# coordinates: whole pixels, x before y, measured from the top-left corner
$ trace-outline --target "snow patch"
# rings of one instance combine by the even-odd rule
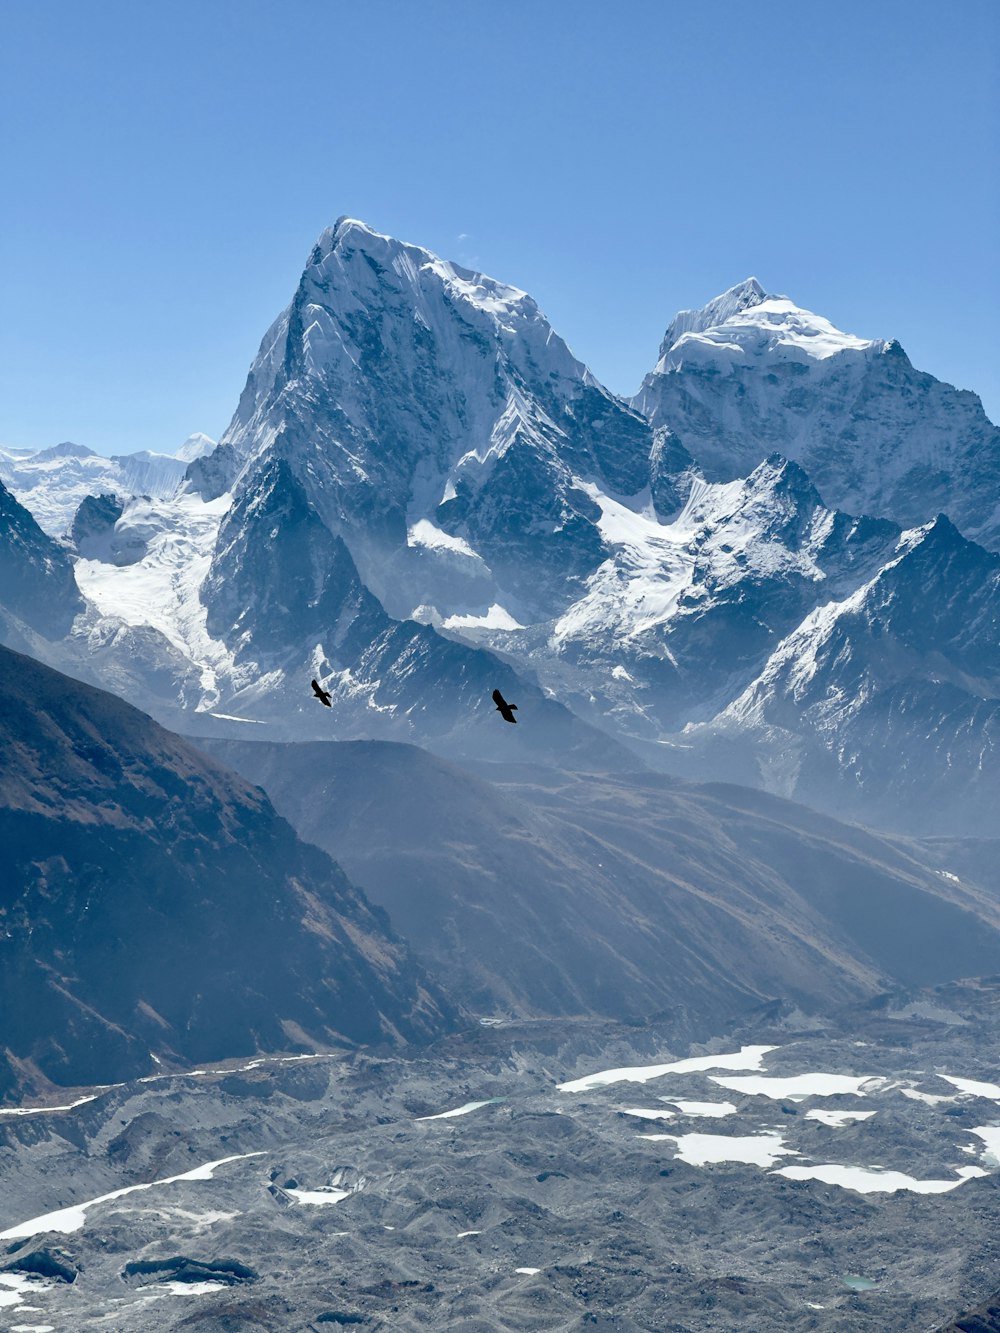
[[[283,1192],[299,1203],[320,1206],[338,1203],[356,1191],[341,1189],[332,1186],[328,1186],[313,1190],[294,1188],[286,1188]]]
[[[729,1090],[751,1095],[763,1096],[776,1100],[801,1100],[814,1096],[822,1097],[840,1095],[864,1096],[866,1091],[872,1091],[884,1085],[885,1081],[871,1076],[855,1076],[819,1073],[807,1073],[788,1077],[749,1076],[728,1078],[712,1076],[711,1081]]]
[[[30,1116],[69,1111],[80,1105],[96,1100],[102,1094],[97,1093],[83,1096],[68,1104],[63,1105],[26,1108],[0,1108],[0,1116]]]
[[[760,1069],[764,1055],[778,1048],[772,1045],[753,1045],[742,1047],[739,1052],[693,1057],[656,1065],[616,1068],[602,1071],[557,1085],[557,1090],[563,1092],[582,1092],[620,1082],[633,1082],[644,1083],[668,1073],[692,1073],[715,1069]]]
[[[524,628],[504,607],[495,603],[482,615],[459,614],[450,616],[442,622],[442,627],[448,629],[474,628],[482,629],[516,630]]]
[[[213,1179],[215,1170],[230,1162],[263,1155],[262,1151],[229,1156],[204,1164],[184,1173],[156,1181],[125,1187],[87,1201],[39,1216],[0,1232],[0,1240],[29,1237],[48,1231],[68,1233],[80,1230],[85,1225],[87,1211],[96,1205],[159,1186],[188,1181],[204,1181]]]
[[[417,1117],[416,1121],[425,1121],[459,1117],[486,1106],[501,1103],[503,1099],[499,1098],[494,1098],[485,1100],[469,1102],[453,1109],[427,1116]]]
[[[962,1094],[994,1100],[1000,1100],[1000,1085],[941,1074],[938,1076],[950,1083],[959,1090]]]
[[[671,1098],[665,1098],[661,1100],[668,1101],[670,1105],[678,1108],[686,1116],[720,1118],[735,1113],[737,1109],[735,1104],[728,1102],[683,1101]]]
[[[873,1111],[861,1111],[818,1109],[814,1109],[807,1112],[805,1118],[815,1120],[832,1127],[841,1127],[852,1122],[866,1120],[877,1113]]]
[[[784,1147],[783,1135],[775,1133],[745,1136],[732,1136],[695,1133],[681,1136],[665,1135],[639,1135],[640,1138],[657,1141],[672,1140],[678,1145],[676,1155],[681,1160],[691,1165],[700,1166],[725,1162],[740,1162],[768,1168],[782,1155],[793,1155],[793,1150]]]
[[[425,518],[413,524],[407,531],[407,544],[411,547],[425,547],[431,549],[447,551],[482,563],[482,559],[474,549],[462,538],[450,535]]]
[[[957,1169],[955,1180],[920,1180],[899,1171],[830,1164],[807,1166],[787,1166],[773,1172],[794,1180],[814,1180],[863,1193],[893,1193],[904,1190],[924,1194],[944,1193],[956,1188],[970,1179],[984,1176],[988,1173],[979,1167],[965,1167]]]

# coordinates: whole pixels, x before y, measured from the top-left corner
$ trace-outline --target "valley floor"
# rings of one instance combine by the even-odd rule
[[[589,1327],[680,1333],[697,1330],[868,1330],[930,1333],[992,1297],[1000,1283],[1000,983],[969,983],[855,1007],[824,1021],[771,1009],[694,1048],[668,1022],[643,1028],[599,1022],[481,1023],[477,1030],[406,1055],[366,1051],[349,1056],[269,1057],[66,1095],[54,1107],[0,1109],[0,1328],[25,1330],[310,1329],[355,1325],[374,1329],[567,1330]]]

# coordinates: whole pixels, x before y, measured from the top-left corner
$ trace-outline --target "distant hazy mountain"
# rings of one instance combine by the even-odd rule
[[[59,538],[69,534],[78,507],[89,496],[112,494],[123,502],[136,495],[162,499],[175,494],[183,479],[189,463],[215,448],[215,442],[203,434],[192,435],[173,455],[141,451],[127,455],[103,456],[84,446],[68,442],[37,452],[0,449],[0,479],[31,512],[48,535]]]
[[[965,535],[993,549],[1000,547],[1000,430],[986,417],[979,398],[915,369],[896,340],[866,340],[837,330],[826,320],[783,297],[769,295],[753,277],[697,311],[682,311],[667,329],[656,365],[633,402],[654,424],[667,426],[681,438],[707,479],[725,481],[745,476],[767,455],[775,452],[802,464],[828,504],[852,513],[887,517],[909,528],[945,512]]]
[[[151,1073],[157,1060],[190,1062],[269,1050],[304,1050],[362,1042],[427,1038],[445,1029],[455,1017],[448,1004],[412,963],[387,924],[325,854],[301,843],[261,793],[112,695],[79,684],[23,656],[0,648],[0,1096],[17,1084],[81,1084]]]
[[[689,741],[734,740],[747,759],[739,776],[752,778],[755,764],[763,767],[770,787],[841,811],[848,817],[889,822],[915,833],[994,834],[1000,785],[1000,557],[964,539],[947,517],[941,516],[933,523],[904,534],[891,561],[855,593],[817,608],[775,649],[757,678],[707,727],[687,732]]]
[[[303,836],[330,850],[377,903],[381,903],[424,961],[476,1009],[524,1014],[599,1014],[624,1019],[691,1012],[720,1021],[779,995],[816,1009],[898,984],[927,984],[993,969],[1000,944],[1000,907],[995,898],[925,867],[892,843],[773,797],[733,787],[687,785],[653,774],[582,777],[538,769],[505,770],[483,765],[479,777],[410,746],[371,743],[288,745],[213,740],[204,744],[254,782],[259,782]]]

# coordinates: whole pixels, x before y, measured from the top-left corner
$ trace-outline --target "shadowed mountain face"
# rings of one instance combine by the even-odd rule
[[[686,736],[716,769],[724,765],[741,781],[754,781],[759,764],[771,788],[836,810],[842,817],[874,820],[908,833],[989,837],[995,833],[1000,725],[1000,556],[966,540],[945,516],[904,536],[892,561],[868,584],[844,600],[820,607],[777,647],[756,680],[707,727],[690,729]]]
[[[238,664],[264,665],[283,680],[284,689],[274,690],[274,674],[235,695],[232,705],[256,717],[312,737],[319,723],[307,682],[316,674],[330,694],[337,733],[342,738],[380,734],[402,740],[417,736],[451,754],[485,753],[497,758],[570,756],[582,766],[631,767],[630,755],[610,738],[586,725],[492,653],[457,641],[416,620],[394,621],[362,581],[346,543],[324,525],[286,460],[272,458],[262,470],[257,489],[243,491],[221,525],[218,546],[202,591],[209,632],[226,642]],[[497,725],[490,696],[496,686],[525,701],[532,725],[519,750]]]
[[[302,844],[261,793],[118,699],[66,678],[21,655],[0,648],[0,1051],[0,1096],[19,1083],[76,1085],[150,1072],[150,1050],[162,1060],[200,1061],[256,1052],[426,1038],[446,1028],[454,1013],[410,961],[385,921],[323,852]]]
[[[214,752],[265,789],[302,835],[331,851],[462,997],[480,1009],[539,1015],[588,1013],[630,1018],[668,1010],[722,1018],[778,995],[814,1008],[869,994],[889,983],[921,984],[994,969],[1000,946],[1000,909],[988,896],[945,879],[884,840],[776,798],[737,788],[688,786],[659,776],[587,777],[528,769],[490,781],[407,746],[367,743],[296,745],[208,741]]]
[[[68,633],[74,618],[83,608],[83,600],[76,586],[72,562],[67,552],[42,530],[30,512],[0,483],[0,630],[5,638],[20,638],[15,625],[10,624],[10,616],[43,635],[53,638]]]

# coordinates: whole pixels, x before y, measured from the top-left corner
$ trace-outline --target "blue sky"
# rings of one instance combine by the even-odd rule
[[[105,452],[176,447],[191,430],[222,433],[266,325],[288,301],[315,236],[343,213],[529,290],[574,350],[610,388],[629,394],[655,359],[662,331],[677,308],[697,306],[750,273],[856,334],[898,338],[917,366],[982,395],[993,420],[1000,419],[1000,374],[996,330],[1000,291],[1000,7],[993,0],[733,3],[728,0],[545,0],[355,0],[200,0],[148,5],[105,0],[8,0],[0,6],[0,284],[0,443],[41,447],[69,438]]]

